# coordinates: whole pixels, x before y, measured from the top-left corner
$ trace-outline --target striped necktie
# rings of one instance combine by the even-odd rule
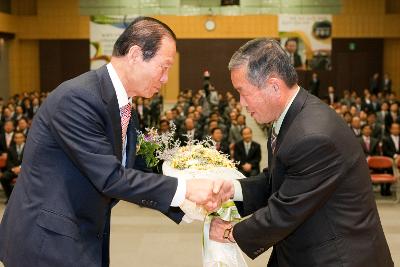
[[[271,148],[274,155],[275,151],[277,139],[277,134],[275,132],[275,128],[273,127],[271,131]]]
[[[125,143],[126,134],[130,119],[131,115],[131,107],[130,103],[129,103],[124,106],[120,108],[121,121],[122,139],[122,145],[126,144]]]

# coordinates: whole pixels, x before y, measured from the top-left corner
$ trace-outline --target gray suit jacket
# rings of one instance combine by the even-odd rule
[[[278,137],[274,156],[268,143],[269,169],[259,176],[241,180],[244,202],[236,202],[240,213],[246,215],[253,213],[251,217],[237,224],[234,228],[233,235],[242,250],[253,259],[272,246],[274,247],[268,266],[321,266],[325,267],[336,266],[357,267],[361,266],[378,267],[393,266],[393,262],[385,239],[371,187],[370,177],[364,154],[358,141],[343,120],[329,107],[314,96],[301,89],[291,106],[284,120]]]
[[[97,70],[89,72],[63,83],[50,94],[35,117],[26,143],[20,176],[7,207],[0,228],[0,259],[7,266],[13,267],[36,266],[78,266],[87,267],[109,266],[109,241],[111,208],[121,199],[161,211],[178,223],[184,214],[179,210],[171,210],[170,204],[177,187],[177,182],[175,178],[140,171],[136,169],[139,164],[135,154],[136,141],[135,116],[132,116],[127,135],[127,169],[121,165],[122,148],[120,118],[118,104],[114,88],[105,66]]]

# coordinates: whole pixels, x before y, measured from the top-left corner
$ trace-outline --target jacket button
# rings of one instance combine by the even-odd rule
[[[97,238],[100,239],[101,239],[101,234],[99,233],[97,233]]]

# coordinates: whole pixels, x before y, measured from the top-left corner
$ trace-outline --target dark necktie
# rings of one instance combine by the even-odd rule
[[[271,133],[271,148],[274,155],[275,151],[277,138],[277,134],[275,133],[275,129],[273,126]]]
[[[367,151],[370,151],[370,140],[371,139],[367,138],[365,139],[365,143]]]

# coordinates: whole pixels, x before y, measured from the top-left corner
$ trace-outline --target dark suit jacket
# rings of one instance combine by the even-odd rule
[[[372,102],[368,103],[364,100],[363,99],[361,106],[361,110],[362,110],[368,113],[371,112],[375,112],[374,106],[373,106]]]
[[[3,178],[1,178],[7,180],[5,181],[10,181],[18,176],[12,170],[12,168],[16,167],[21,165],[23,156],[24,148],[22,150],[20,154],[18,155],[17,151],[16,146],[15,144],[12,144],[8,150],[7,157],[7,159],[5,171],[3,174]]]
[[[300,67],[302,66],[302,62],[301,57],[296,51],[293,55],[294,55],[294,63],[293,65],[295,68]]]
[[[26,143],[20,176],[4,214],[0,229],[0,258],[6,266],[69,266],[96,267],[109,265],[109,241],[111,208],[116,204],[116,199],[121,199],[161,211],[177,222],[184,216],[181,211],[174,211],[169,207],[177,187],[177,179],[152,173],[145,173],[135,169],[136,131],[132,121],[137,117],[132,115],[127,134],[127,169],[121,165],[122,149],[120,115],[116,94],[105,66],[95,71],[91,71],[63,83],[50,94],[35,117]]]
[[[326,100],[328,105],[334,104],[332,102],[331,104],[331,99],[329,95],[330,94],[326,94],[324,98],[322,99],[325,99],[325,102]],[[339,99],[336,94],[334,94],[333,99],[334,103],[336,103],[340,100]]]
[[[395,123],[400,123],[400,113],[397,114],[397,118],[394,120],[392,115],[390,111],[386,114],[385,119],[385,123],[386,131],[389,135],[391,125],[393,124],[391,123],[397,122]]]
[[[379,140],[382,139],[382,134],[384,133],[384,129],[382,129],[382,125],[379,123],[377,122],[373,125],[369,125],[371,126],[372,134],[373,137]]]
[[[234,151],[234,160],[239,162],[238,168],[241,172],[247,176],[251,173],[249,173],[245,172],[242,168],[242,166],[246,163],[250,163],[252,166],[252,172],[255,172],[257,175],[260,171],[261,152],[261,148],[259,144],[253,141],[250,146],[249,152],[246,156],[244,141],[240,141],[235,144]]]
[[[22,158],[24,150],[24,147],[21,152],[19,156],[17,152],[16,145],[14,144],[12,144],[9,149],[7,154],[8,154],[7,158],[7,162],[6,166],[7,170],[11,170],[13,167],[20,166],[22,162]]]
[[[371,137],[370,138],[370,146],[368,150],[366,143],[361,135],[359,138],[359,140],[363,150],[366,157],[369,156],[373,156],[380,155],[379,142],[379,140],[375,138]]]
[[[311,78],[308,89],[310,93],[318,97],[319,97],[320,80],[318,79],[315,81],[312,79]]]
[[[362,136],[361,135],[361,129],[358,129],[358,133],[357,133],[355,128],[351,127],[350,128],[355,136],[358,137]]]
[[[182,129],[182,130],[178,132],[178,137],[181,143],[181,145],[186,145],[187,141],[188,143],[187,131],[186,129]],[[201,131],[195,128],[194,129],[194,139],[199,141],[203,139],[202,138],[203,135]]]
[[[219,152],[227,155],[230,155],[230,150],[228,142],[227,142],[223,140],[224,141],[220,142],[219,150],[218,148],[218,144],[216,147]]]
[[[382,139],[382,153],[385,157],[386,156],[393,158],[394,155],[396,154],[400,154],[400,150],[397,150],[393,141],[390,135],[386,136]]]
[[[5,134],[5,133],[1,134],[0,135],[0,154],[3,153],[7,153],[7,150],[8,152],[9,147],[7,147],[6,139]],[[12,136],[12,141],[10,143],[10,147],[14,144],[13,138]]]
[[[255,214],[236,225],[233,230],[233,236],[242,250],[253,259],[274,245],[274,247],[268,266],[290,266],[357,267],[361,266],[378,267],[394,266],[380,221],[372,189],[368,167],[360,144],[343,120],[331,109],[314,96],[301,89],[288,111],[284,120],[278,136],[274,156],[268,141],[269,169],[258,176],[240,180],[244,202],[236,202],[241,215]]]

